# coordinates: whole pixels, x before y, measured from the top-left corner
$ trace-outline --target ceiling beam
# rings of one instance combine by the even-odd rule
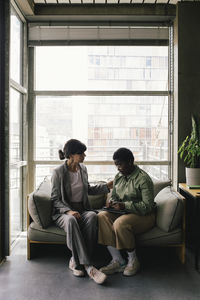
[[[15,2],[23,14],[25,16],[30,15],[34,15],[34,11],[35,5],[33,0],[15,0]]]
[[[103,16],[110,15],[110,16],[117,15],[124,15],[142,16],[140,15],[147,16],[153,15],[168,16],[175,16],[176,12],[176,6],[168,4],[169,5],[163,4],[141,4],[143,5],[137,4],[132,5],[127,4],[113,5],[112,4],[106,5],[97,4],[93,5],[89,4],[63,5],[45,5],[35,4],[35,16],[42,16],[52,15],[57,16],[66,15],[70,16],[75,15],[105,15]]]

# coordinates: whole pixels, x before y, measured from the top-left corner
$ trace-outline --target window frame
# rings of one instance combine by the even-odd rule
[[[11,92],[12,88],[15,92],[19,93],[20,101],[19,115],[20,117],[20,138],[19,142],[20,144],[19,148],[20,152],[20,159],[15,162],[9,163],[9,170],[13,167],[18,169],[20,174],[20,182],[19,186],[20,192],[20,229],[19,236],[22,231],[26,230],[26,202],[23,200],[26,199],[27,191],[27,184],[26,175],[28,162],[27,161],[27,145],[28,137],[26,127],[27,129],[27,117],[26,119],[27,100],[28,96],[27,91],[27,74],[28,76],[27,67],[27,25],[26,21],[24,17],[14,2],[12,1],[11,5],[10,16],[14,13],[21,23],[22,24],[21,29],[21,36],[20,45],[21,51],[20,66],[21,70],[20,75],[20,83],[10,78],[9,87]],[[10,245],[11,251],[15,244],[16,240],[18,235],[15,240],[11,241],[11,234],[10,236]],[[10,146],[10,140],[9,143]]]
[[[28,162],[29,170],[29,187],[31,192],[35,187],[35,176],[36,166],[43,165],[60,165],[60,160],[35,160],[35,152],[34,154],[35,146],[35,105],[37,96],[96,96],[100,95],[113,96],[167,96],[168,98],[168,125],[169,123],[168,132],[168,160],[163,161],[136,161],[136,164],[141,165],[161,165],[168,166],[169,179],[172,179],[173,176],[172,171],[172,152],[173,132],[172,128],[173,120],[173,107],[172,74],[173,73],[172,66],[172,49],[171,44],[173,43],[171,31],[173,30],[172,26],[168,24],[169,30],[169,37],[168,50],[168,72],[169,76],[168,81],[168,90],[164,91],[103,91],[105,90],[97,91],[92,90],[88,91],[77,90],[73,91],[68,90],[66,91],[55,91],[51,90],[43,91],[38,91],[34,89],[35,77],[34,71],[35,65],[35,46],[38,46],[38,44],[31,43],[29,49],[29,79],[32,79],[32,82],[29,80],[29,117],[29,158]],[[84,164],[87,165],[112,165],[114,161],[105,161],[85,161]],[[148,45],[146,41],[141,41],[141,46],[155,45],[155,43],[151,44],[150,41]],[[43,41],[41,44],[43,46],[50,46],[48,42]],[[111,45],[116,46],[115,42],[110,41],[110,42],[104,45]],[[81,43],[81,41],[76,41],[76,45],[85,45],[85,43]],[[55,41],[54,46],[60,44]],[[98,45],[98,41],[96,41],[96,45]],[[159,44],[163,46],[163,42]],[[125,43],[120,45],[126,45],[126,41]]]

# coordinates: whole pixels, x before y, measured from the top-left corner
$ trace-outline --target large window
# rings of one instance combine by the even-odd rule
[[[9,121],[9,139],[10,147],[9,145],[10,152],[9,154],[10,168],[9,172],[10,176],[10,189],[9,193],[10,197],[10,243],[13,244],[16,239],[23,229],[22,224],[23,190],[22,177],[24,164],[23,159],[23,130],[22,132],[23,124],[23,108],[24,96],[25,90],[23,86],[23,36],[24,34],[23,29],[24,25],[14,8],[12,6],[11,13],[10,40],[11,41],[10,52],[10,84]]]
[[[133,151],[136,161],[155,178],[164,179],[169,177],[170,154],[169,125],[169,108],[170,102],[168,98],[169,93],[168,80],[169,76],[168,71],[168,46],[66,46],[58,47],[35,47],[35,127],[35,152],[34,156],[36,175],[36,185],[40,182],[44,176],[50,175],[52,170],[58,163],[58,149],[62,148],[65,142],[71,138],[76,138],[86,143],[87,149],[85,162],[88,166],[90,180],[106,180],[114,176],[116,171],[112,161],[113,152],[120,147],[127,147]]]

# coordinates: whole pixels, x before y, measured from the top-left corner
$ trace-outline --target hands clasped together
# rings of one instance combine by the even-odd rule
[[[80,213],[77,211],[70,210],[66,212],[66,214],[74,216],[78,221],[81,217]]]
[[[113,208],[117,210],[124,210],[125,208],[125,204],[123,202],[119,202],[111,200],[106,206],[109,207]]]

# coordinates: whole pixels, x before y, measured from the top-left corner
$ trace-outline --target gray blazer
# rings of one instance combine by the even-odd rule
[[[53,202],[53,210],[52,217],[55,221],[60,215],[65,213],[66,211],[71,210],[70,201],[71,203],[71,195],[72,197],[70,178],[68,168],[65,160],[65,163],[54,169],[51,179],[52,186],[51,195],[51,199]],[[95,194],[108,193],[109,189],[106,184],[100,184],[92,186],[88,183],[88,176],[87,169],[84,164],[80,164],[80,170],[83,183],[83,206],[85,210],[90,209],[88,198],[88,194]]]

